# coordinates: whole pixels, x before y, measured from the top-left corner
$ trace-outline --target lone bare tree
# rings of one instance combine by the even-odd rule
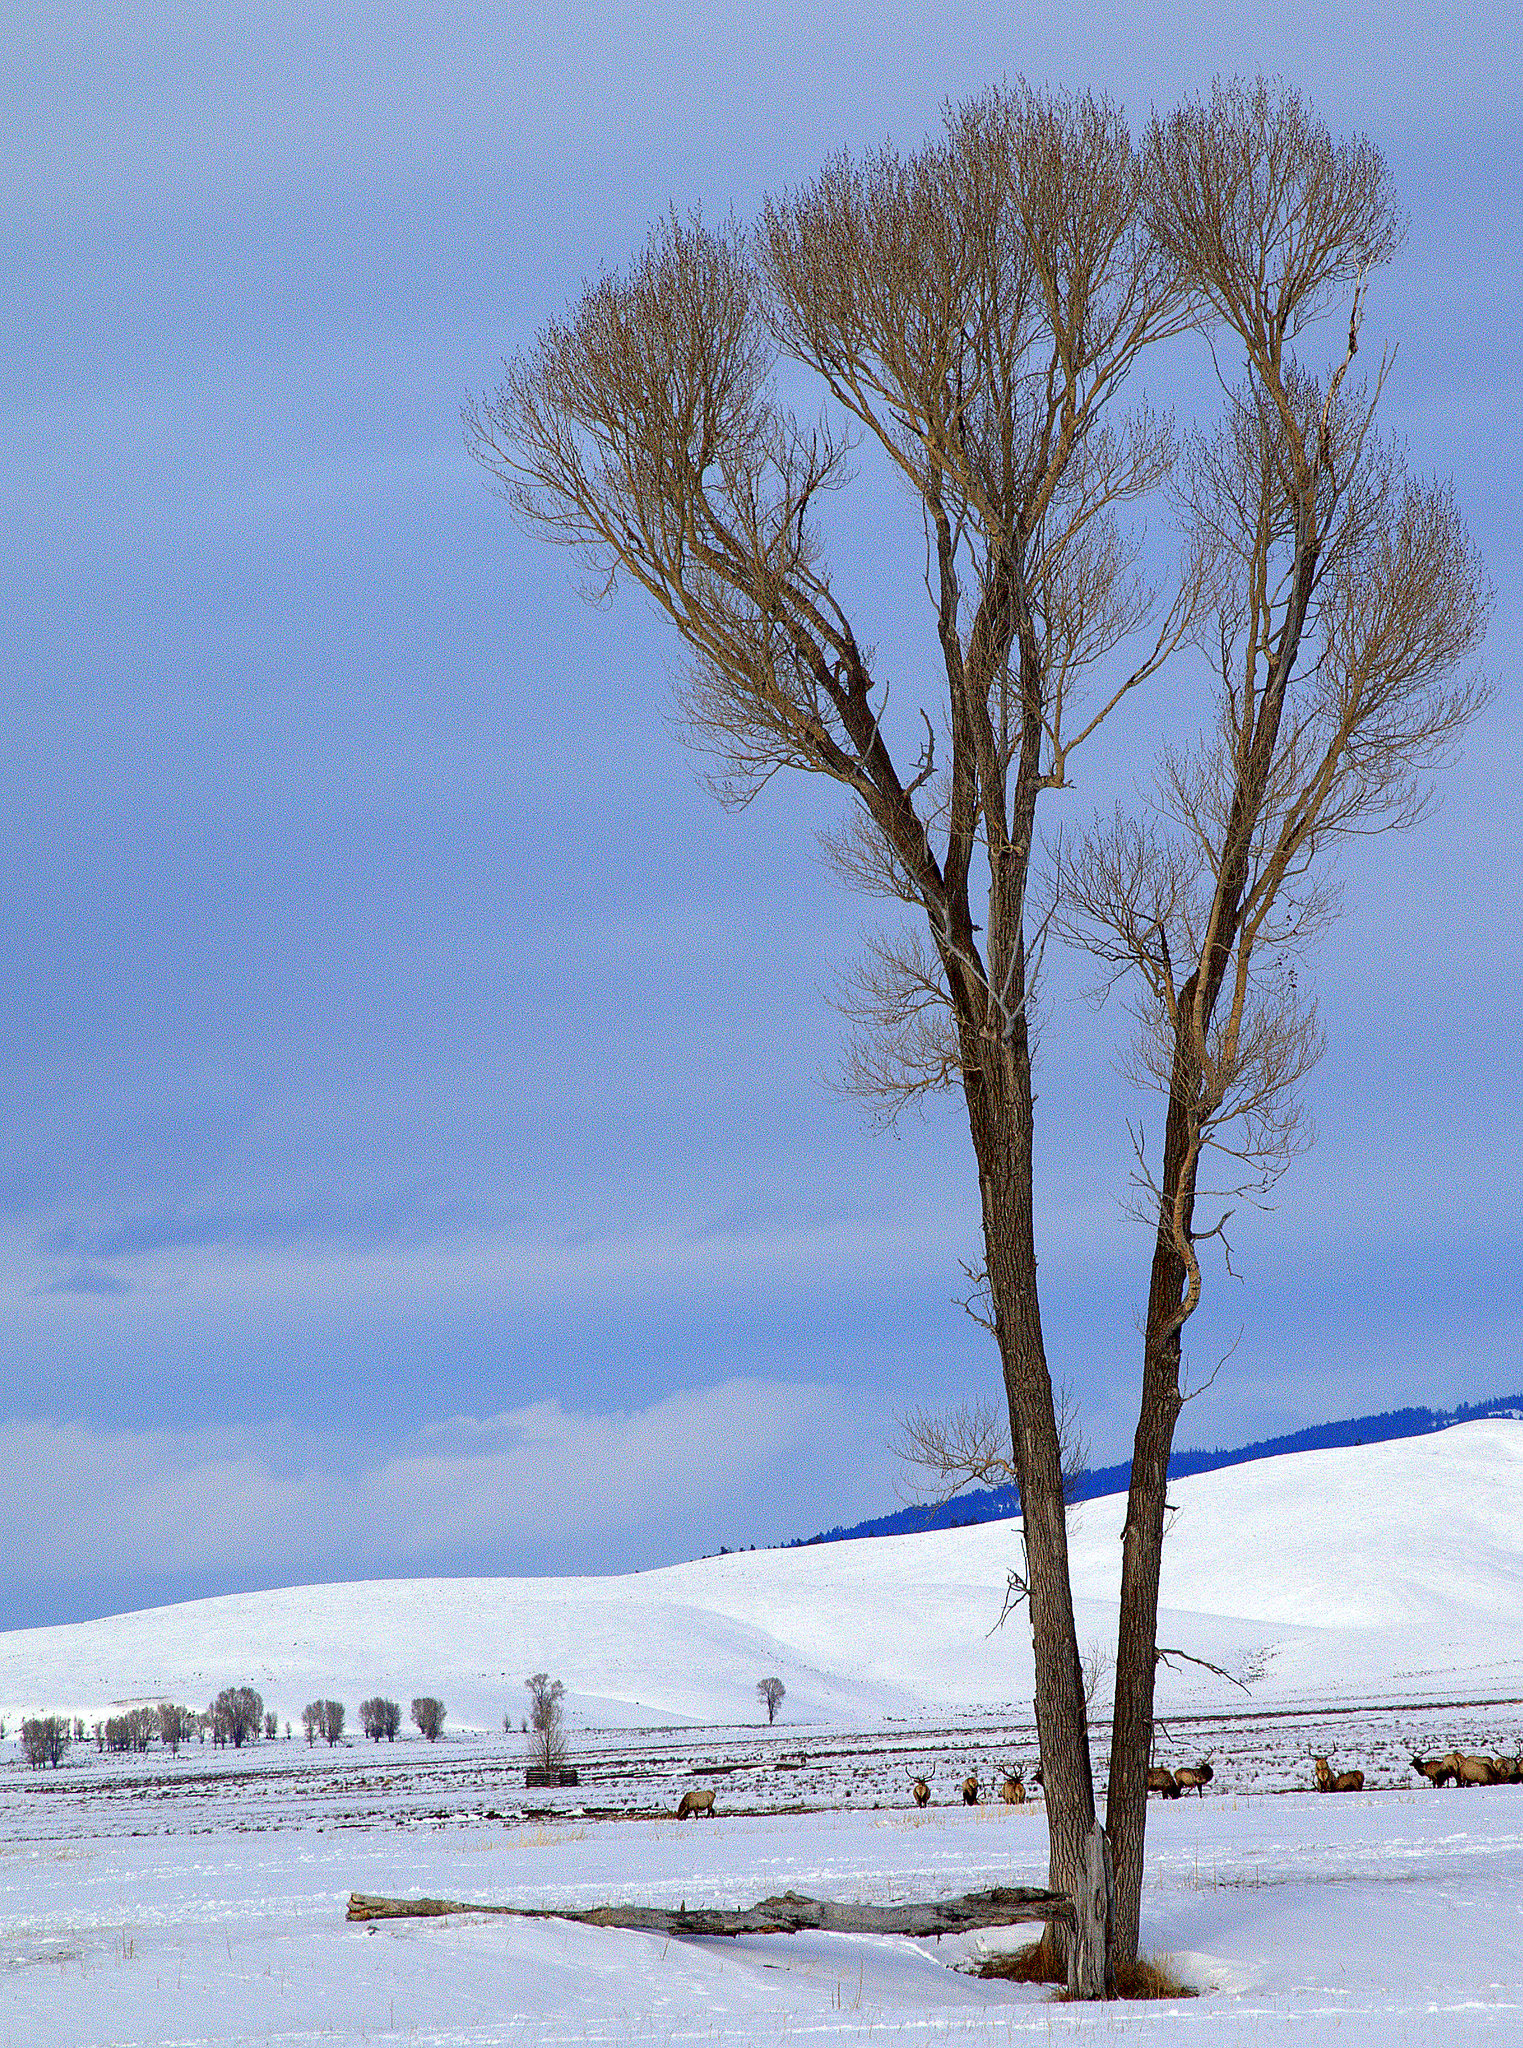
[[[782,768],[826,775],[846,787],[854,808],[829,850],[845,876],[914,910],[921,929],[884,938],[861,977],[852,1083],[888,1117],[928,1092],[961,1084],[983,1200],[984,1271],[1021,1489],[1053,1887],[1088,1897],[1074,1946],[1073,1984],[1088,1996],[1106,1989],[1105,1889],[1067,1564],[1061,1449],[1038,1307],[1032,1192],[1031,998],[1037,959],[1026,911],[1038,797],[1066,785],[1077,751],[1118,701],[1156,669],[1186,630],[1188,593],[1167,606],[1141,653],[1086,704],[1085,684],[1148,620],[1153,606],[1117,514],[1165,473],[1171,435],[1144,405],[1114,420],[1115,402],[1147,344],[1188,321],[1187,281],[1147,228],[1141,165],[1120,112],[1095,96],[1044,95],[1016,86],[949,110],[944,137],[916,152],[839,156],[807,187],[768,203],[755,235],[669,218],[624,277],[602,279],[513,363],[495,400],[467,408],[467,441],[532,529],[586,551],[606,585],[630,577],[673,622],[691,656],[683,699],[692,741],[713,755],[720,795],[742,805]],[[937,709],[890,715],[887,684],[826,563],[818,514],[847,480],[852,431],[869,435],[923,515]],[[802,420],[779,399],[773,375],[780,358],[813,374],[848,428]]]
[[[438,1698],[431,1696],[421,1696],[412,1700],[411,1707],[411,1718],[426,1740],[435,1741],[441,1739],[445,1715],[445,1706]]]
[[[1484,633],[1490,593],[1448,487],[1417,479],[1374,424],[1386,364],[1363,383],[1352,380],[1367,274],[1399,245],[1399,221],[1383,159],[1366,141],[1335,142],[1297,97],[1231,85],[1152,124],[1146,143],[1151,228],[1196,283],[1203,317],[1240,361],[1220,425],[1187,437],[1170,492],[1209,577],[1198,646],[1215,673],[1212,711],[1198,738],[1180,732],[1163,750],[1150,800],[1087,836],[1064,871],[1059,921],[1130,989],[1135,1030],[1126,1070],[1166,1100],[1161,1159],[1150,1169],[1138,1144],[1140,1212],[1154,1233],[1139,1407],[1127,1509],[1107,1823],[1117,1871],[1117,1955],[1137,1954],[1157,1647],[1156,1628],[1168,1461],[1182,1400],[1180,1340],[1203,1292],[1199,1245],[1224,1229],[1232,1200],[1264,1194],[1306,1138],[1301,1084],[1322,1048],[1316,1013],[1298,978],[1303,954],[1336,908],[1329,858],[1349,835],[1415,823],[1427,809],[1430,776],[1487,698],[1485,688],[1461,669]],[[1306,359],[1317,316],[1333,307],[1348,339],[1321,375]],[[1209,1151],[1226,1163],[1228,1190],[1201,1224],[1199,1172]]]
[[[782,1680],[774,1676],[765,1678],[757,1683],[756,1690],[759,1700],[767,1709],[769,1726],[774,1723],[777,1711],[785,1695],[786,1689]]]
[[[546,1771],[556,1771],[564,1763],[567,1751],[563,1723],[564,1683],[542,1672],[534,1674],[524,1682],[531,1701],[529,1752],[533,1767]]]
[[[400,1724],[400,1712],[398,1703],[381,1696],[375,1696],[361,1703],[359,1714],[363,1735],[377,1742],[382,1739],[395,1740]]]
[[[1171,225],[1166,123],[1138,151],[1118,110],[1101,99],[1012,87],[948,110],[943,136],[910,154],[839,155],[806,187],[768,202],[754,231],[668,218],[623,276],[603,277],[513,361],[495,398],[466,408],[467,442],[530,529],[583,552],[604,591],[630,579],[673,624],[689,656],[681,695],[690,739],[712,757],[720,797],[742,806],[783,769],[823,775],[845,787],[850,809],[825,849],[846,880],[901,906],[901,924],[875,941],[845,1001],[857,1025],[847,1082],[884,1121],[934,1092],[960,1088],[977,1168],[984,1237],[975,1295],[1000,1352],[1010,1469],[1021,1498],[1024,1566],[1017,1578],[1032,1630],[1052,1887],[1077,1899],[1068,1982],[1088,1998],[1111,1989],[1109,1843],[1096,1815],[1082,1667],[1069,1584],[1062,1429],[1042,1335],[1034,1235],[1031,1004],[1050,921],[1032,909],[1039,800],[1069,786],[1079,751],[1118,703],[1188,646],[1202,618],[1223,616],[1223,553],[1209,521],[1189,524],[1173,594],[1161,598],[1139,573],[1126,508],[1166,484],[1177,463],[1173,431],[1141,401],[1122,411],[1129,378],[1151,343],[1266,297],[1275,331],[1264,340],[1288,395],[1281,431],[1322,432],[1304,375],[1285,365],[1285,340],[1325,294],[1388,252],[1351,204],[1340,244],[1355,262],[1323,263],[1291,220],[1262,283],[1252,213],[1282,221],[1293,203],[1243,186],[1238,159],[1279,102],[1240,95],[1201,136],[1201,188],[1237,194],[1243,232],[1225,241],[1215,284],[1201,239]],[[924,529],[904,581],[927,589],[930,655],[918,701],[898,706],[825,555],[823,512],[863,440],[910,491]],[[806,419],[779,396],[778,367],[814,377],[825,411]],[[1185,475],[1206,459],[1190,442]]]

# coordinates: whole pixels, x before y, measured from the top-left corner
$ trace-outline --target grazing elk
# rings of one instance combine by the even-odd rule
[[[913,1799],[917,1808],[926,1808],[930,1799],[930,1781],[934,1779],[935,1773],[933,1769],[928,1775],[911,1775],[911,1786]]]
[[[1158,1791],[1167,1799],[1177,1799],[1180,1795],[1180,1787],[1174,1773],[1166,1767],[1150,1766],[1147,1772],[1146,1788],[1148,1792]]]
[[[1491,1759],[1495,1783],[1504,1784],[1514,1784],[1523,1783],[1523,1756],[1506,1757],[1497,1755]]]
[[[1334,1774],[1325,1756],[1314,1757],[1316,1788],[1319,1792],[1358,1792],[1364,1788],[1364,1773],[1358,1769]]]
[[[1015,1770],[1007,1772],[1001,1785],[1000,1796],[1004,1803],[1008,1805],[1021,1804],[1025,1802],[1026,1794],[1021,1771]]]
[[[1457,1782],[1457,1775],[1450,1757],[1424,1759],[1414,1754],[1411,1760],[1414,1769],[1424,1776],[1435,1789],[1439,1788],[1450,1782]]]
[[[1214,1774],[1209,1755],[1197,1767],[1183,1767],[1174,1773],[1176,1785],[1180,1794],[1192,1789],[1197,1791],[1198,1796],[1203,1797],[1203,1787],[1212,1781]]]
[[[960,1789],[963,1803],[968,1806],[976,1806],[979,1802],[979,1780],[975,1771],[962,1781]]]
[[[1457,1785],[1485,1786],[1497,1782],[1491,1760],[1483,1756],[1451,1752],[1442,1761],[1454,1770]]]
[[[689,1816],[696,1818],[700,1813],[712,1818],[714,1813],[715,1790],[711,1788],[689,1790],[684,1793],[680,1801],[676,1817],[678,1821]]]

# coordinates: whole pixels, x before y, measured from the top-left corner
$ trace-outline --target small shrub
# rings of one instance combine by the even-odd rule
[[[411,1702],[411,1718],[428,1741],[440,1740],[445,1716],[445,1709],[442,1702],[432,1697],[419,1697]]]

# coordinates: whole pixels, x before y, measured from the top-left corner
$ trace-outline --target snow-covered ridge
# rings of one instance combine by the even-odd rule
[[[444,1698],[451,1727],[495,1727],[524,1706],[523,1676],[544,1668],[566,1680],[571,1720],[584,1725],[721,1724],[756,1718],[756,1679],[780,1675],[790,1722],[856,1723],[986,1713],[1026,1718],[1033,1689],[1029,1637],[1019,1617],[992,1634],[1016,1548],[1009,1523],[722,1557],[619,1578],[372,1581],[221,1597],[72,1625],[0,1634],[0,1713],[12,1733],[23,1712],[97,1715],[124,1702],[166,1698],[201,1706],[226,1684],[254,1684],[284,1721],[317,1696],[357,1703],[375,1692],[406,1702],[424,1692]],[[1244,1677],[1258,1706],[1331,1701],[1523,1698],[1523,1421],[1491,1419],[1412,1439],[1265,1460],[1173,1482],[1177,1513],[1166,1548],[1160,1641]],[[1070,1538],[1081,1642],[1113,1642],[1124,1499],[1111,1496],[1076,1509]],[[1250,1704],[1224,1681],[1189,1663],[1161,1679],[1160,1706]]]

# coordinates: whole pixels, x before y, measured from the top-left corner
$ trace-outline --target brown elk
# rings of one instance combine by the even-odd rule
[[[1491,1760],[1483,1756],[1450,1751],[1442,1761],[1454,1770],[1456,1783],[1461,1786],[1469,1785],[1484,1786],[1497,1782]]]
[[[1320,1792],[1358,1792],[1364,1788],[1364,1774],[1360,1769],[1333,1774],[1326,1757],[1317,1756],[1313,1758],[1316,1775],[1316,1789]]]
[[[968,1806],[976,1806],[979,1801],[979,1780],[975,1771],[963,1780],[960,1787],[963,1803]]]
[[[1439,1788],[1452,1781],[1457,1783],[1457,1776],[1450,1758],[1436,1758],[1424,1759],[1414,1754],[1411,1760],[1414,1769],[1424,1776],[1435,1789]]]
[[[1197,1791],[1198,1796],[1203,1797],[1203,1787],[1212,1781],[1214,1774],[1209,1756],[1195,1767],[1183,1767],[1174,1773],[1176,1785],[1180,1794],[1192,1789]]]
[[[715,1790],[711,1788],[689,1790],[684,1793],[680,1801],[676,1817],[679,1822],[686,1817],[697,1817],[700,1813],[712,1818],[714,1813]]]
[[[1025,1803],[1026,1794],[1021,1772],[1017,1770],[1006,1773],[1002,1783],[1000,1797],[1008,1805]]]
[[[1523,1756],[1506,1757],[1498,1756],[1491,1759],[1495,1783],[1503,1784],[1514,1784],[1523,1783]]]
[[[1152,1766],[1148,1768],[1146,1788],[1148,1792],[1158,1791],[1167,1799],[1177,1799],[1180,1795],[1180,1788],[1173,1772],[1166,1767]]]
[[[930,1799],[930,1781],[934,1779],[935,1773],[933,1769],[928,1775],[911,1775],[911,1786],[913,1799],[917,1808],[926,1808]]]

